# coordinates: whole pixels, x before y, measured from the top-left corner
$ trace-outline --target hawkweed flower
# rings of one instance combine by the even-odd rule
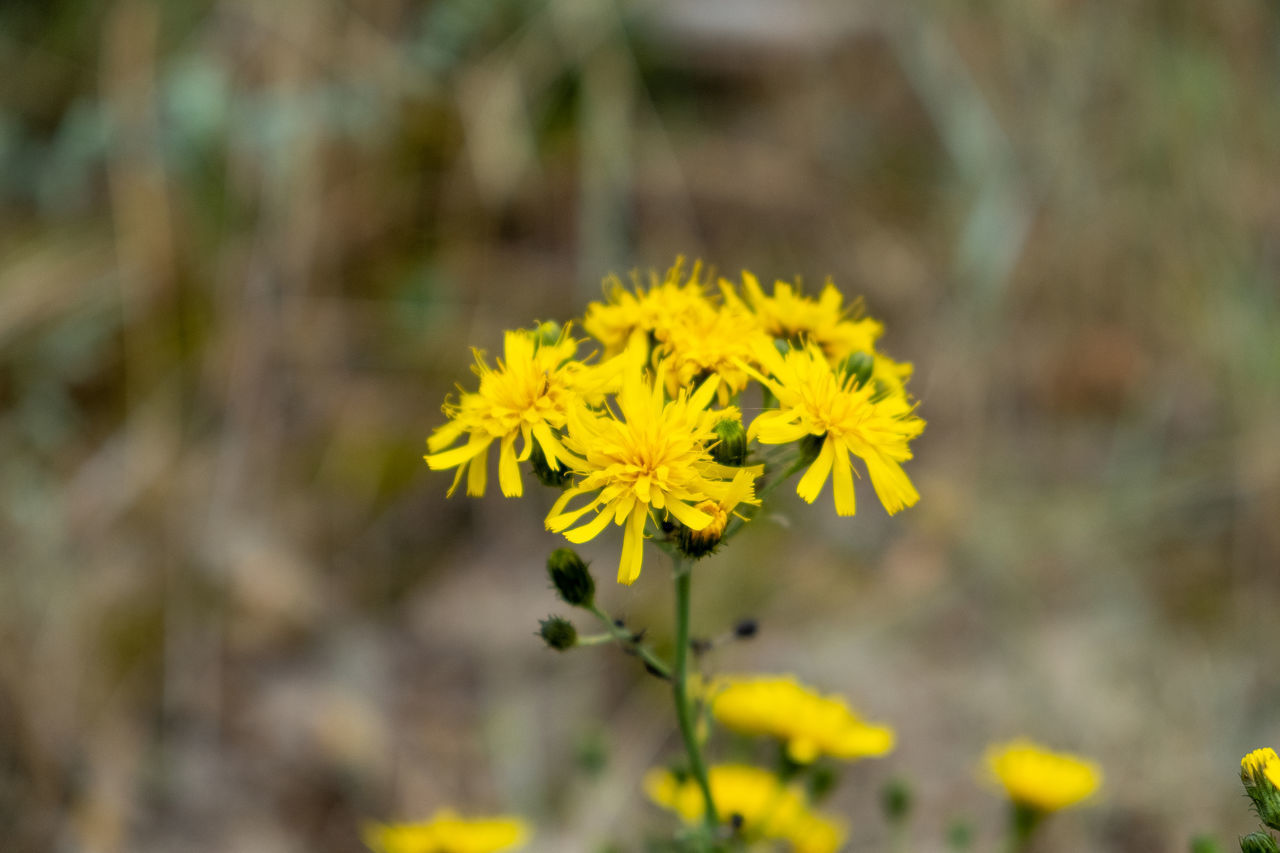
[[[844,761],[885,755],[894,748],[894,731],[888,727],[864,721],[839,695],[823,695],[788,676],[773,677],[724,677],[714,680],[708,690],[709,709],[713,717],[725,727],[742,734],[771,736],[783,742],[789,759],[798,764],[809,764],[824,754]]]
[[[988,775],[1002,786],[1011,802],[1032,812],[1043,815],[1074,805],[1090,797],[1101,784],[1102,772],[1098,765],[1090,760],[1070,754],[1053,752],[1029,740],[1024,738],[989,747],[984,756],[984,762]]]
[[[599,535],[611,522],[625,528],[617,581],[630,585],[639,575],[642,563],[644,533],[652,512],[671,517],[689,529],[699,531],[712,524],[716,517],[699,506],[712,501],[720,504],[757,504],[751,484],[759,469],[725,467],[714,461],[709,448],[716,440],[714,425],[725,417],[737,417],[736,410],[707,411],[719,380],[713,376],[692,393],[682,388],[674,400],[665,399],[662,371],[650,380],[637,368],[626,373],[621,391],[616,398],[618,413],[608,409],[598,411],[581,406],[570,410],[565,446],[570,450],[569,463],[580,480],[561,495],[546,518],[547,529],[563,533],[569,541],[578,545]],[[569,503],[580,497],[588,498],[581,506],[570,508]],[[590,520],[574,528],[575,522],[594,511]]]
[[[740,298],[731,283],[722,279],[720,285],[727,305],[747,304],[758,319],[763,330],[774,338],[787,341],[796,346],[812,343],[818,346],[831,364],[837,366],[854,356],[862,355],[867,358],[870,377],[889,392],[900,393],[913,372],[913,364],[897,362],[875,348],[884,330],[883,324],[871,318],[860,316],[860,302],[846,307],[841,293],[829,279],[816,300],[786,282],[776,281],[772,295],[766,295],[755,276],[744,270],[742,294]]]
[[[759,346],[771,344],[771,339],[763,332],[756,317],[739,306],[725,305],[715,307],[705,304],[672,316],[664,329],[660,330],[651,360],[664,363],[668,394],[674,395],[680,387],[693,386],[709,375],[717,375],[721,380],[718,389],[718,402],[726,406],[732,397],[746,388],[751,378],[742,364],[755,364],[755,352]]]
[[[844,517],[856,514],[851,454],[864,461],[875,492],[890,515],[916,503],[920,497],[900,465],[913,457],[908,443],[922,432],[926,422],[913,414],[913,408],[904,394],[879,395],[872,383],[858,384],[856,377],[836,371],[813,344],[781,354],[772,346],[758,348],[757,355],[765,373],[756,376],[778,399],[778,408],[761,413],[749,426],[748,435],[764,444],[784,444],[800,440],[821,441],[816,457],[796,486],[797,495],[812,504],[828,478],[832,477],[836,512]]]
[[[498,853],[517,849],[524,844],[529,835],[529,829],[522,819],[507,816],[478,818],[462,818],[450,810],[440,810],[430,821],[416,823],[386,824],[371,822],[364,827],[363,838],[366,845],[375,853]]]
[[[1272,748],[1255,749],[1242,758],[1240,775],[1247,794],[1253,802],[1259,817],[1265,825],[1273,829],[1280,829],[1280,758]]]
[[[843,843],[846,831],[840,823],[810,810],[799,787],[785,783],[773,774],[751,766],[730,764],[711,767],[707,775],[719,817],[735,828],[744,841],[787,841],[796,853],[834,853]],[[645,776],[644,787],[653,802],[674,812],[686,823],[695,824],[703,819],[705,804],[696,782],[692,778],[679,779],[668,770],[652,770]]]
[[[583,402],[598,403],[616,380],[622,365],[622,359],[591,366],[575,358],[580,342],[563,333],[552,343],[543,326],[536,330],[509,330],[504,337],[504,357],[491,369],[481,351],[475,351],[474,372],[481,378],[477,392],[462,391],[457,403],[445,402],[444,411],[449,420],[430,435],[426,460],[431,469],[458,468],[448,494],[452,494],[466,475],[468,496],[483,496],[486,483],[488,448],[496,441],[499,445],[499,483],[504,496],[517,497],[523,495],[523,484],[518,463],[529,458],[536,444],[543,462],[552,472],[561,470],[567,455],[556,434],[564,427],[568,409]],[[467,443],[452,448],[465,435]],[[517,454],[516,439],[522,439],[522,446]]]
[[[641,284],[638,274],[633,274],[632,288],[628,289],[615,274],[605,280],[606,302],[594,302],[589,305],[582,324],[585,331],[602,344],[606,357],[639,346],[647,356],[651,343],[665,341],[672,325],[680,318],[715,312],[715,307],[709,300],[700,262],[695,262],[686,278],[684,258],[680,257],[661,278],[656,271],[650,271],[648,288]]]

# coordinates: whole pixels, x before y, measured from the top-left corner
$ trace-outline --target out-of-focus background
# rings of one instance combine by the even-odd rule
[[[676,753],[666,691],[614,648],[555,655],[533,637],[537,618],[561,610],[543,576],[545,491],[520,500],[444,498],[451,475],[428,472],[420,457],[445,393],[470,377],[470,346],[499,349],[502,329],[579,315],[608,271],[667,266],[681,252],[729,273],[836,282],[887,324],[885,350],[918,366],[913,388],[929,426],[908,469],[924,498],[890,521],[865,491],[855,520],[794,500],[697,571],[697,631],[713,636],[744,615],[761,619],[760,638],[717,650],[705,663],[713,671],[793,672],[898,728],[896,753],[852,767],[828,809],[852,820],[853,850],[885,849],[876,793],[889,777],[909,779],[918,795],[911,849],[936,852],[954,815],[969,815],[984,849],[995,845],[1002,806],[973,769],[985,743],[1022,734],[1100,758],[1108,779],[1095,804],[1050,824],[1041,850],[1180,851],[1200,831],[1228,842],[1256,826],[1236,785],[1238,757],[1280,735],[1280,12],[1268,1],[845,0],[188,2],[25,0],[0,6],[0,821],[6,851],[354,851],[362,820],[424,817],[439,807],[524,813],[540,827],[530,851],[633,850],[671,825],[639,793],[639,773]],[[604,603],[664,646],[671,600],[661,555],[652,551],[634,589],[613,586],[617,536],[591,543]]]

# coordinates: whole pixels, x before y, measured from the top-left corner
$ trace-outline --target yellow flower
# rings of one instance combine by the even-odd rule
[[[462,818],[450,810],[441,810],[428,822],[387,825],[373,822],[366,824],[363,834],[365,844],[376,853],[494,853],[515,849],[524,844],[529,834],[527,825],[516,817]]]
[[[708,777],[717,812],[725,822],[735,815],[741,818],[741,832],[746,841],[777,840],[790,842],[795,853],[833,853],[843,844],[845,828],[830,818],[811,811],[799,789],[785,784],[772,774],[760,769],[744,765],[719,765],[709,768]],[[645,776],[644,788],[654,803],[676,812],[687,824],[702,821],[705,806],[701,791],[692,777],[679,781],[670,771],[654,769]]]
[[[566,454],[555,432],[564,427],[568,409],[582,399],[599,403],[622,367],[621,359],[597,366],[584,364],[575,358],[579,342],[563,333],[555,342],[545,342],[536,331],[507,331],[504,340],[504,358],[499,360],[497,370],[489,367],[482,352],[476,351],[474,371],[481,378],[478,392],[463,392],[457,404],[446,403],[444,410],[450,421],[436,429],[428,440],[429,454],[424,457],[432,469],[458,468],[448,494],[452,495],[465,473],[468,495],[482,496],[485,492],[488,447],[499,441],[499,482],[504,496],[522,496],[523,488],[518,462],[528,459],[536,443],[552,470],[560,470]],[[523,446],[517,455],[514,442],[521,437]],[[465,435],[468,440],[461,446],[449,448]]]
[[[892,393],[900,393],[913,371],[913,364],[897,362],[876,350],[875,344],[883,333],[883,324],[871,318],[854,316],[861,307],[857,304],[846,308],[843,303],[843,296],[829,279],[816,300],[802,294],[789,283],[777,281],[772,296],[766,295],[753,274],[744,270],[742,275],[745,300],[757,317],[764,330],[773,337],[791,341],[796,347],[808,342],[816,344],[833,366],[838,366],[842,360],[857,353],[864,353],[874,358],[871,376]],[[728,305],[743,303],[729,281],[721,280],[720,287]]]
[[[1249,776],[1254,778],[1265,777],[1275,788],[1280,789],[1280,759],[1274,749],[1268,747],[1254,750],[1245,756],[1241,762],[1241,770],[1242,776]]]
[[[1008,743],[990,746],[986,752],[984,761],[989,774],[1003,786],[1009,798],[1016,804],[1044,813],[1053,812],[1073,805],[1091,796],[1101,784],[1101,769],[1092,761],[1073,755],[1053,752],[1026,739],[1018,739]]]
[[[784,356],[771,346],[757,348],[757,359],[769,376],[754,374],[777,398],[779,408],[762,413],[751,424],[747,434],[765,444],[783,444],[813,436],[821,438],[821,447],[815,459],[797,485],[797,494],[811,504],[816,499],[830,474],[833,478],[835,509],[840,516],[854,516],[856,507],[850,453],[863,459],[877,496],[890,515],[915,504],[920,497],[900,465],[913,457],[908,442],[921,433],[926,423],[913,414],[913,407],[902,394],[878,395],[873,383],[857,383],[857,378],[834,369],[812,343],[802,349],[790,349]]]
[[[776,677],[724,677],[713,682],[709,691],[710,712],[720,723],[737,732],[773,736],[785,742],[788,756],[797,763],[807,764],[824,754],[847,760],[884,755],[894,747],[894,733],[890,728],[865,722],[838,695],[824,696],[798,682],[790,676]]]
[[[718,375],[722,381],[718,389],[720,405],[727,405],[731,396],[743,390],[751,378],[741,365],[745,363],[755,365],[755,348],[771,343],[754,316],[739,306],[726,305],[715,308],[708,304],[671,316],[659,339],[652,358],[665,364],[668,393],[674,396],[678,388],[692,385],[710,375]]]
[[[691,394],[683,388],[674,400],[665,401],[662,371],[651,381],[636,366],[625,375],[621,392],[617,396],[618,411],[594,411],[582,405],[571,409],[564,443],[569,450],[569,466],[582,480],[561,495],[546,518],[547,529],[562,533],[576,545],[596,537],[611,522],[626,526],[617,581],[630,585],[640,574],[645,526],[651,510],[670,515],[690,530],[699,531],[713,522],[713,516],[696,507],[704,501],[727,502],[757,504],[751,484],[760,468],[732,468],[715,463],[708,447],[717,440],[713,425],[727,417],[739,418],[736,410],[704,411],[715,394],[718,378],[712,377]],[[571,499],[590,495],[581,507],[568,509]],[[572,527],[580,518],[594,510],[595,517],[580,526]]]
[[[679,258],[660,280],[656,271],[649,272],[649,287],[644,289],[633,275],[633,290],[628,290],[616,275],[611,275],[605,282],[607,303],[593,302],[588,306],[582,327],[605,347],[605,356],[615,355],[637,344],[648,354],[650,340],[666,341],[671,324],[679,317],[714,311],[714,306],[707,300],[705,283],[701,278],[701,264],[696,261],[684,282],[684,258]]]

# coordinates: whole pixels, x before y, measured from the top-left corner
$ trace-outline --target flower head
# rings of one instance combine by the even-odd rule
[[[831,281],[827,281],[818,299],[804,295],[790,284],[782,281],[775,282],[773,296],[766,295],[753,274],[744,270],[742,275],[745,300],[757,317],[765,331],[773,337],[799,343],[810,341],[818,345],[829,359],[835,362],[856,351],[873,353],[875,343],[883,332],[883,325],[874,319],[861,317],[850,318],[852,311],[843,304],[843,296]],[[740,300],[731,284],[723,279],[720,286],[729,304]]]
[[[787,676],[775,677],[745,677],[716,679],[709,688],[709,705],[711,713],[721,724],[740,733],[770,735],[786,743],[787,754],[795,763],[808,764],[823,754],[847,760],[884,755],[894,747],[894,733],[890,728],[864,721],[837,695],[824,696]]]
[[[633,289],[627,289],[615,274],[605,280],[606,302],[594,302],[589,305],[583,321],[583,328],[604,346],[606,356],[617,354],[639,344],[647,353],[649,341],[664,341],[675,319],[716,311],[706,297],[706,284],[701,277],[701,264],[695,261],[686,280],[684,258],[679,258],[661,279],[655,270],[649,272],[649,285],[646,289],[639,283],[638,276],[633,275]]]
[[[563,533],[568,540],[578,545],[595,537],[611,522],[626,527],[617,581],[630,585],[640,574],[645,526],[652,511],[672,517],[691,530],[701,530],[714,521],[713,516],[697,506],[705,501],[741,503],[757,504],[751,484],[759,468],[729,468],[714,462],[709,447],[717,440],[714,425],[724,417],[738,417],[736,410],[706,411],[718,383],[714,376],[692,393],[682,388],[673,400],[665,399],[662,371],[650,380],[638,368],[628,371],[616,400],[618,412],[596,411],[580,405],[570,411],[566,444],[570,466],[580,480],[561,495],[546,518],[547,529]],[[570,510],[569,502],[586,495],[587,501]],[[593,511],[596,515],[578,527],[572,526]]]
[[[529,834],[528,826],[516,817],[462,818],[450,810],[441,810],[429,821],[417,823],[393,824],[368,823],[363,832],[365,844],[376,853],[496,853],[515,849],[524,844]]]
[[[913,414],[913,407],[903,394],[880,395],[873,383],[859,383],[857,377],[834,369],[814,344],[800,349],[790,349],[783,355],[771,346],[758,348],[757,356],[767,375],[756,375],[778,399],[778,408],[760,414],[750,426],[747,434],[765,444],[782,444],[814,436],[822,442],[817,456],[797,485],[797,494],[812,504],[829,476],[833,476],[835,508],[840,516],[854,515],[856,507],[850,454],[863,459],[877,496],[890,515],[917,502],[919,495],[900,465],[913,457],[908,442],[920,434],[926,423]]]
[[[1263,823],[1274,829],[1280,828],[1280,758],[1272,748],[1255,749],[1242,758],[1240,776],[1246,792],[1253,802],[1257,812]]]
[[[717,811],[724,820],[735,817],[741,821],[740,832],[747,841],[778,840],[789,842],[796,853],[834,853],[844,841],[845,829],[833,820],[810,810],[799,789],[786,784],[767,771],[744,765],[720,765],[709,768],[708,778]],[[652,770],[644,779],[644,788],[654,803],[676,812],[687,824],[702,820],[705,806],[701,792],[693,778],[680,780],[667,770]]]
[[[518,463],[530,457],[535,443],[552,471],[561,469],[566,455],[555,432],[564,426],[568,410],[582,401],[599,402],[615,380],[622,365],[621,358],[602,365],[587,365],[575,358],[579,342],[565,334],[549,343],[539,331],[517,330],[504,334],[504,357],[495,369],[488,366],[483,353],[476,351],[474,370],[481,379],[478,392],[462,392],[458,403],[446,403],[444,410],[450,421],[436,429],[428,440],[429,454],[424,457],[432,469],[458,468],[449,492],[450,496],[466,474],[468,495],[482,496],[485,491],[488,447],[499,441],[499,482],[504,496],[520,496],[524,491]],[[451,448],[462,436],[467,436],[467,443]],[[515,441],[522,438],[522,447],[517,455]]]
[[[652,357],[664,364],[668,393],[674,395],[679,387],[692,385],[711,375],[718,375],[721,380],[718,390],[720,405],[727,405],[731,396],[745,389],[751,378],[743,367],[743,363],[754,365],[756,347],[770,344],[756,317],[739,306],[729,305],[713,307],[708,304],[671,316],[660,335]]]
[[[1102,772],[1096,763],[1074,755],[1053,752],[1026,739],[1018,739],[1011,742],[992,746],[986,751],[984,762],[988,772],[1005,790],[1010,800],[1020,806],[1042,813],[1054,812],[1073,805],[1091,796],[1101,784]]]

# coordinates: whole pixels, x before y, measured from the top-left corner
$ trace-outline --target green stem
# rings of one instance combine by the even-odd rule
[[[1008,847],[1009,853],[1027,853],[1031,848],[1031,841],[1044,816],[1044,812],[1016,803],[1011,803],[1009,814],[1009,828]]]
[[[675,557],[676,646],[673,679],[673,692],[680,730],[688,757],[691,773],[701,789],[705,805],[704,823],[712,838],[720,825],[707,774],[696,735],[693,707],[689,697],[687,681],[690,646],[690,610],[692,573],[686,559]]]
[[[634,652],[647,664],[650,669],[665,679],[671,679],[672,675],[670,667],[646,646],[636,641],[635,637],[628,631],[618,626],[611,617],[597,606],[593,604],[587,608],[598,618],[609,633],[610,637]],[[589,638],[588,642],[578,641],[582,644],[593,644],[598,641],[593,638]]]

